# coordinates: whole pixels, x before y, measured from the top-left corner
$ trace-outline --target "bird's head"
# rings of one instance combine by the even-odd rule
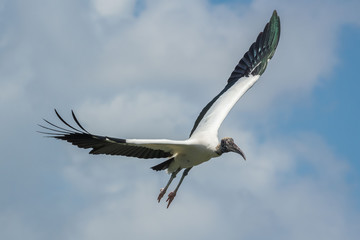
[[[227,137],[222,139],[220,144],[218,146],[218,151],[220,154],[230,152],[234,152],[239,154],[246,160],[245,154],[243,152],[234,142],[235,141],[231,138]]]

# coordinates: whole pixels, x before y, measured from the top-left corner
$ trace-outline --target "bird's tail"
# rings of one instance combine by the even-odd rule
[[[159,164],[152,167],[150,168],[156,171],[166,170],[174,159],[175,158],[171,158]]]

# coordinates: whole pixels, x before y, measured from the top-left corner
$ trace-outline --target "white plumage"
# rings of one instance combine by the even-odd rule
[[[280,34],[280,20],[275,10],[269,22],[265,25],[264,31],[260,33],[255,41],[239,62],[230,76],[227,84],[223,90],[211,101],[206,105],[197,118],[188,139],[184,140],[152,139],[125,139],[94,135],[84,129],[72,111],[73,118],[78,127],[74,127],[68,123],[55,111],[58,117],[65,125],[65,127],[58,126],[46,120],[47,126],[39,125],[51,132],[41,132],[49,135],[55,138],[65,140],[81,148],[91,149],[90,154],[97,154],[118,155],[141,158],[167,158],[167,160],[151,168],[157,171],[166,170],[171,174],[170,179],[166,185],[160,192],[157,200],[160,201],[169,186],[180,170],[185,169],[179,182],[175,190],[168,195],[168,203],[167,208],[171,204],[183,180],[192,167],[207,161],[214,157],[218,157],[227,152],[234,152],[239,154],[245,159],[245,155],[235,143],[232,138],[224,138],[219,141],[218,136],[218,129],[229,112],[243,94],[253,86],[265,70],[268,62],[273,56],[279,40]]]

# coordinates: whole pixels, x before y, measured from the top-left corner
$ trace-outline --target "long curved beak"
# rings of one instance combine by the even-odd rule
[[[233,144],[229,147],[228,148],[229,150],[236,153],[240,154],[244,159],[245,161],[246,159],[246,157],[244,153],[236,144]]]

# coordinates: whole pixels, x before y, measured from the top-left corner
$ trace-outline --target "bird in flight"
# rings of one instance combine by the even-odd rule
[[[126,139],[95,135],[87,131],[80,123],[72,110],[72,116],[74,121],[77,126],[73,126],[66,122],[55,109],[56,115],[65,126],[58,126],[44,119],[47,125],[38,125],[47,131],[45,132],[39,132],[54,138],[64,140],[84,149],[91,149],[90,154],[96,154],[117,155],[147,159],[152,158],[164,158],[168,159],[151,168],[157,171],[166,170],[171,176],[165,187],[161,189],[157,199],[159,203],[173,180],[182,169],[183,171],[182,175],[175,189],[168,194],[167,203],[167,209],[174,199],[180,186],[192,167],[193,167],[228,152],[234,152],[239,154],[246,160],[244,152],[235,144],[233,139],[229,137],[222,138],[219,142],[218,135],[218,129],[229,112],[242,95],[254,85],[265,70],[269,61],[273,56],[278,45],[280,34],[280,20],[275,9],[270,20],[254,42],[236,66],[230,76],[224,89],[205,106],[200,113],[195,122],[188,139],[184,140],[152,139]]]

